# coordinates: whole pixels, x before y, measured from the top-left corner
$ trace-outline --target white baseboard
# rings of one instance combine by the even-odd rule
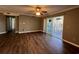
[[[5,34],[7,32],[0,32],[0,34]]]
[[[63,41],[70,44],[79,48],[79,45],[71,42],[63,39]]]
[[[18,33],[28,33],[33,32],[37,32],[41,31],[42,33],[42,30],[35,30],[31,31],[22,31]]]

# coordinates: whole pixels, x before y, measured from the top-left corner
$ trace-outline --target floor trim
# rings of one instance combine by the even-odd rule
[[[5,34],[7,32],[0,32],[0,34]]]
[[[23,31],[19,32],[19,34],[22,33],[27,33],[36,32],[40,32],[38,31],[42,32],[42,30],[35,30],[33,31]]]
[[[79,45],[78,45],[67,40],[62,39],[64,40],[63,41],[72,45],[79,48]]]

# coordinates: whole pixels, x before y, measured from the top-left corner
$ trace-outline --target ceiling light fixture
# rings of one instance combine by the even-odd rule
[[[36,7],[36,15],[39,16],[41,15],[40,10],[41,8],[40,7]]]
[[[38,16],[41,15],[40,12],[36,12],[37,17]]]

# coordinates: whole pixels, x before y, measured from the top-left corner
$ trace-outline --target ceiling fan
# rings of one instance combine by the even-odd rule
[[[36,7],[36,11],[35,11],[37,16],[43,15],[47,14],[47,11],[46,10],[42,10],[42,8],[40,7]]]

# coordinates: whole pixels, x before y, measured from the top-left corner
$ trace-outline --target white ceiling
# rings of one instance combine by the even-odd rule
[[[48,12],[42,16],[49,16],[59,12],[73,8],[79,7],[79,6],[75,5],[0,5],[0,13],[6,14],[9,15],[25,15],[32,16],[36,16],[35,13],[35,9],[37,6],[41,7],[41,10],[44,11],[44,10]]]

